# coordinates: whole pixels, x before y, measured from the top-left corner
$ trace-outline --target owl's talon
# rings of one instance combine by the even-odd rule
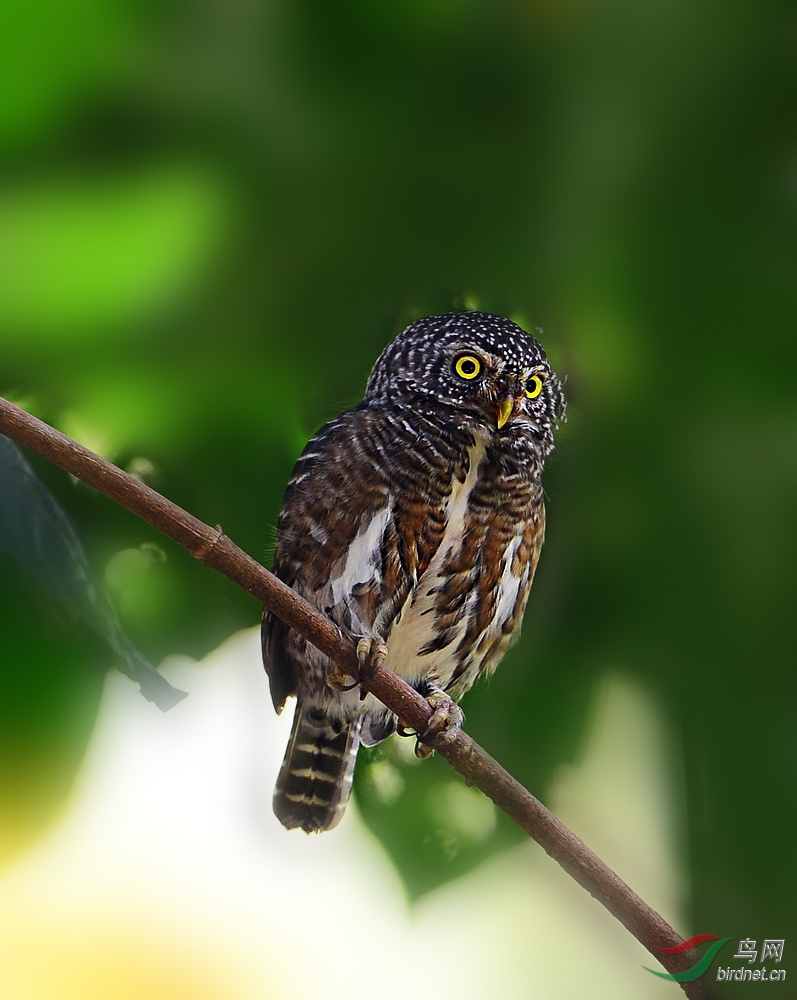
[[[358,683],[363,684],[371,678],[378,668],[384,665],[387,655],[387,645],[379,639],[363,637],[358,640],[356,651],[359,664]],[[365,697],[365,692],[361,690],[361,697]]]
[[[380,666],[384,664],[387,654],[387,647],[382,641],[374,638],[360,638],[357,643],[356,652],[359,666],[356,675],[350,675],[343,671],[337,664],[333,664],[326,677],[326,684],[334,690],[346,692],[360,686],[360,699],[364,700],[367,694],[363,686]]]
[[[350,691],[359,685],[359,680],[354,680],[335,663],[332,668],[326,676],[326,684],[334,690],[342,692]]]
[[[367,692],[363,685],[376,671],[385,662],[387,654],[387,645],[377,638],[359,638],[356,651],[360,667],[358,678],[360,686],[360,701],[366,700]]]
[[[417,734],[417,742],[415,748],[415,755],[421,759],[425,759],[433,755],[435,749],[444,746],[455,739],[461,728],[464,718],[464,714],[459,706],[443,691],[434,687],[427,696],[428,703],[433,710],[432,715],[426,728],[422,733]]]

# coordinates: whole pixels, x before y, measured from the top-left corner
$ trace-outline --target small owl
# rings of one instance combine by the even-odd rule
[[[423,319],[409,326],[389,344],[373,366],[361,404],[326,424],[306,446],[289,481],[278,526],[274,573],[359,641],[358,653],[385,663],[437,707],[459,700],[481,674],[491,675],[518,631],[543,540],[545,519],[541,478],[544,461],[554,444],[552,427],[565,416],[562,388],[539,343],[511,321],[482,312],[455,312]],[[274,794],[274,811],[285,827],[320,833],[338,824],[349,798],[358,746],[374,746],[396,730],[396,718],[370,694],[363,697],[357,684],[347,684],[332,662],[300,635],[266,611],[262,628],[263,652],[275,708],[279,713],[290,695],[298,698],[292,732]]]

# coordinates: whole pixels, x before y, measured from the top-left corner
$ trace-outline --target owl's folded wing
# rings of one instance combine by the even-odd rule
[[[431,453],[407,427],[396,429],[384,407],[363,407],[349,412],[326,425],[306,447],[289,482],[279,524],[274,573],[351,634],[384,637],[440,545],[445,525],[445,505],[457,467],[449,457]],[[307,673],[317,658],[310,647],[267,611],[262,626],[263,655],[275,708],[280,711],[286,699],[297,691],[297,673]]]

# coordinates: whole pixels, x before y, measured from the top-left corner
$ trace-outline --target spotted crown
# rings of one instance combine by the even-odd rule
[[[544,350],[537,340],[512,321],[489,313],[475,311],[449,313],[423,318],[410,325],[387,346],[374,365],[366,386],[364,403],[376,405],[398,402],[411,402],[414,397],[432,397],[438,402],[451,405],[460,416],[462,409],[478,414],[484,409],[483,400],[492,400],[503,382],[536,372],[544,376],[543,389],[528,412],[548,427],[565,419],[565,401],[560,380],[553,371]],[[484,380],[469,382],[457,377],[452,368],[452,358],[473,350],[487,361]]]

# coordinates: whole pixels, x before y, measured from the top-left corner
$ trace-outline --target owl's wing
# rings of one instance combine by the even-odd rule
[[[446,500],[451,491],[452,477],[460,470],[456,461],[429,444],[412,423],[397,421],[388,407],[360,407],[330,422],[312,439],[299,459],[287,489],[280,519],[274,571],[280,578],[344,628],[356,634],[386,637],[392,624],[440,544],[444,532]],[[297,692],[297,674],[313,669],[313,648],[267,611],[264,615],[262,630],[263,655],[275,708],[280,711],[287,697]]]

